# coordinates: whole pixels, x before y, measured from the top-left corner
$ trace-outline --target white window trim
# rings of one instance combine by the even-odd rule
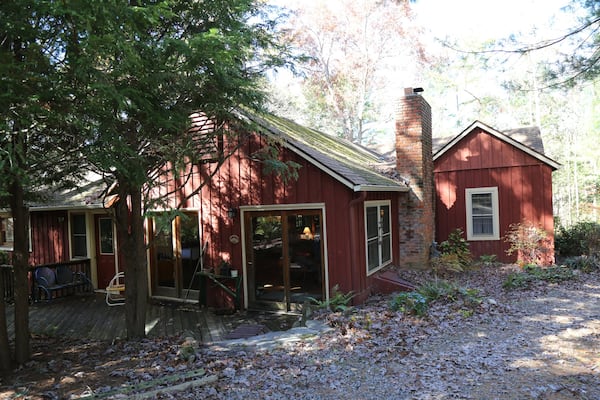
[[[465,190],[466,200],[466,209],[467,241],[474,241],[500,240],[499,229],[499,212],[498,191],[498,187],[483,187],[479,188],[468,188]],[[472,197],[473,194],[492,194],[493,228],[493,235],[473,235]]]
[[[383,200],[379,201],[364,201],[364,220],[365,234],[364,238],[365,248],[365,265],[367,276],[369,276],[380,270],[393,262],[393,240],[392,209],[390,200]],[[390,252],[391,250],[390,261],[382,262],[381,257],[381,243],[379,246],[379,256],[380,258],[378,266],[370,270],[369,271],[368,248],[367,216],[367,208],[372,207],[378,207],[378,216],[379,214],[379,206],[389,206],[389,221],[390,231],[389,235],[390,239]],[[381,235],[381,232],[378,234]]]

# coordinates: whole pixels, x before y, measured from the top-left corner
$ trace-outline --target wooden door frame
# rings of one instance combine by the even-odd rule
[[[112,252],[114,267],[114,272],[113,276],[120,271],[118,252],[119,247],[116,226],[113,217],[107,213],[102,213],[94,212],[89,214],[90,215],[91,225],[90,229],[91,235],[89,242],[91,244],[89,252],[94,254],[96,270],[96,277],[98,289],[104,289],[103,285],[100,285],[100,271],[101,263],[100,256],[108,256],[111,254],[101,254],[100,219],[110,219],[112,223],[113,245],[113,254]]]
[[[180,216],[176,216],[171,222],[172,248],[173,255],[174,281],[174,287],[158,286],[157,281],[155,249],[152,243],[155,232],[155,216],[162,213],[161,211],[155,211],[147,219],[147,233],[149,242],[148,251],[148,265],[150,273],[150,280],[149,284],[152,297],[165,297],[175,299],[198,298],[198,290],[192,289],[188,290],[183,281],[183,268],[181,236],[181,220]],[[199,231],[200,227],[199,214],[198,210],[185,209],[181,211],[186,214],[196,222]],[[201,241],[199,245],[201,249]]]
[[[171,249],[173,253],[173,259],[174,287],[160,286],[158,284],[156,252],[153,242],[154,242],[155,228],[155,216],[162,213],[160,212],[153,212],[148,218],[148,238],[149,244],[148,246],[149,262],[152,296],[171,298],[178,298],[177,293],[177,269],[176,262],[177,258],[173,244],[175,240],[175,221],[171,220]]]
[[[328,256],[326,216],[326,208],[324,203],[301,203],[299,204],[271,205],[247,206],[240,206],[240,210],[242,225],[241,229],[242,269],[244,293],[244,307],[247,308],[249,304],[249,290],[251,290],[248,273],[248,246],[249,244],[247,239],[248,229],[251,225],[250,218],[258,213],[260,214],[269,215],[274,212],[293,212],[305,210],[308,211],[320,211],[321,219],[321,238],[323,277],[323,285],[322,289],[325,300],[329,300],[329,279]],[[288,274],[284,273],[284,279],[287,274],[289,278],[289,261],[284,265],[288,265]],[[284,240],[283,236],[288,234],[282,231],[282,240]],[[283,257],[289,257],[285,253]]]

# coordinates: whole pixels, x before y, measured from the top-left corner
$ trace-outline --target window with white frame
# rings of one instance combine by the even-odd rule
[[[390,201],[380,201],[378,202],[365,202],[365,225],[366,241],[367,263],[367,274],[372,273],[391,262],[392,258],[391,211]]]
[[[85,214],[71,214],[71,249],[73,258],[84,258],[88,256],[87,247],[87,239],[86,218]]]
[[[467,240],[500,240],[499,229],[498,187],[484,187],[482,188],[474,188],[466,189]]]

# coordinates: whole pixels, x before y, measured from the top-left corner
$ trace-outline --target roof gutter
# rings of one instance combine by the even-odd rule
[[[354,185],[352,188],[354,192],[407,192],[411,189],[407,186],[398,186],[376,185]]]

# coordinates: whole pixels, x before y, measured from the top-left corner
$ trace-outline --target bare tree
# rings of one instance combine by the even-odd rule
[[[402,74],[410,74],[415,65],[427,59],[419,41],[418,31],[411,21],[411,7],[408,1],[385,1],[365,0],[361,1],[337,0],[326,2],[300,2],[290,22],[289,38],[301,53],[307,56],[301,67],[303,74],[302,82],[308,105],[309,123],[315,127],[336,134],[354,142],[360,143],[377,131],[376,121],[381,120],[381,105],[390,100],[384,93],[391,80],[400,80]]]

